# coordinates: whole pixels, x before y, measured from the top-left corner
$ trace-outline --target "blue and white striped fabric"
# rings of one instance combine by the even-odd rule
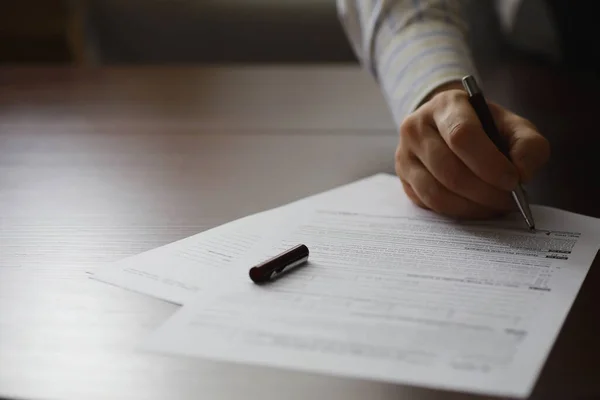
[[[398,125],[437,87],[445,83],[458,80],[468,74],[477,75],[466,40],[468,34],[466,22],[461,13],[471,0],[337,0],[339,16],[354,49],[361,62],[379,82],[395,120]],[[559,58],[557,35],[545,1],[506,0],[494,0],[496,11],[507,39],[518,47],[554,58]]]
[[[400,125],[403,119],[416,108],[431,91],[442,84],[459,80],[467,74],[477,75],[466,40],[467,25],[461,14],[465,1],[457,0],[337,0],[338,9],[342,23],[357,55],[361,62],[372,74],[380,84],[396,123]]]

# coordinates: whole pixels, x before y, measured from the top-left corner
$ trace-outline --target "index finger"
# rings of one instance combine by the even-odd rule
[[[515,166],[501,152],[488,137],[484,131],[475,111],[469,103],[467,93],[457,90],[444,96],[439,96],[435,104],[430,104],[433,108],[432,116],[433,121],[442,137],[449,147],[465,164],[474,174],[484,181],[498,188],[509,191],[514,189],[518,182],[518,172]]]

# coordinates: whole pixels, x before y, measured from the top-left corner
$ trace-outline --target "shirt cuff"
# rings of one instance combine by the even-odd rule
[[[375,39],[374,60],[379,83],[385,96],[396,123],[399,126],[405,118],[419,106],[431,92],[441,85],[455,81],[460,81],[465,75],[473,75],[479,80],[465,36],[465,32],[456,25],[442,20],[424,20],[411,23],[400,31],[394,30],[389,21],[383,21]]]

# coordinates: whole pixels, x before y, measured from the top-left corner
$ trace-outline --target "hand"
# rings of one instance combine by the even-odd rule
[[[402,182],[405,191],[412,201],[422,207],[450,217],[459,218],[489,218],[517,208],[510,192],[520,182],[528,182],[548,160],[550,153],[549,143],[537,130],[531,122],[495,104],[487,102],[500,132],[508,138],[512,163],[497,149],[486,135],[460,83],[453,83],[438,90],[404,121],[400,129],[400,135],[395,157],[396,172]]]

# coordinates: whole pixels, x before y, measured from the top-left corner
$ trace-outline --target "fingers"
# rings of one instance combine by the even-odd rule
[[[480,179],[454,154],[434,128],[430,126],[426,126],[420,131],[418,140],[413,140],[408,143],[411,150],[424,166],[439,183],[451,192],[473,202],[495,210],[504,211],[514,209],[515,204],[509,192],[501,190]]]
[[[476,114],[469,102],[467,94],[463,91],[457,90],[435,98],[426,106],[431,108],[430,113],[434,124],[437,128],[441,136],[453,153],[481,180],[501,190],[510,191],[519,183],[519,172],[513,163],[502,154],[484,132]]]
[[[400,137],[396,153],[396,171],[409,198],[417,205],[451,217],[464,218],[480,218],[491,217],[516,208],[511,192],[520,181],[528,181],[549,158],[550,149],[547,141],[530,122],[492,103],[490,108],[499,130],[509,141],[510,156],[506,157],[497,148],[484,131],[466,93],[461,90],[448,90],[434,96],[405,119],[400,129]]]
[[[416,156],[408,154],[398,154],[396,165],[396,171],[409,198],[420,207],[429,209],[443,215],[453,218],[466,218],[475,219],[486,218],[497,215],[498,211],[481,205],[460,196],[450,191],[435,178],[420,161]],[[402,147],[399,152],[403,152]]]
[[[521,182],[526,182],[530,181],[543,165],[548,161],[551,152],[550,145],[547,139],[541,135],[534,125],[529,121],[517,115],[507,111],[501,112],[500,106],[490,103],[490,107],[494,113],[498,115],[498,122],[503,132],[507,135],[509,142],[511,160],[518,170]]]

